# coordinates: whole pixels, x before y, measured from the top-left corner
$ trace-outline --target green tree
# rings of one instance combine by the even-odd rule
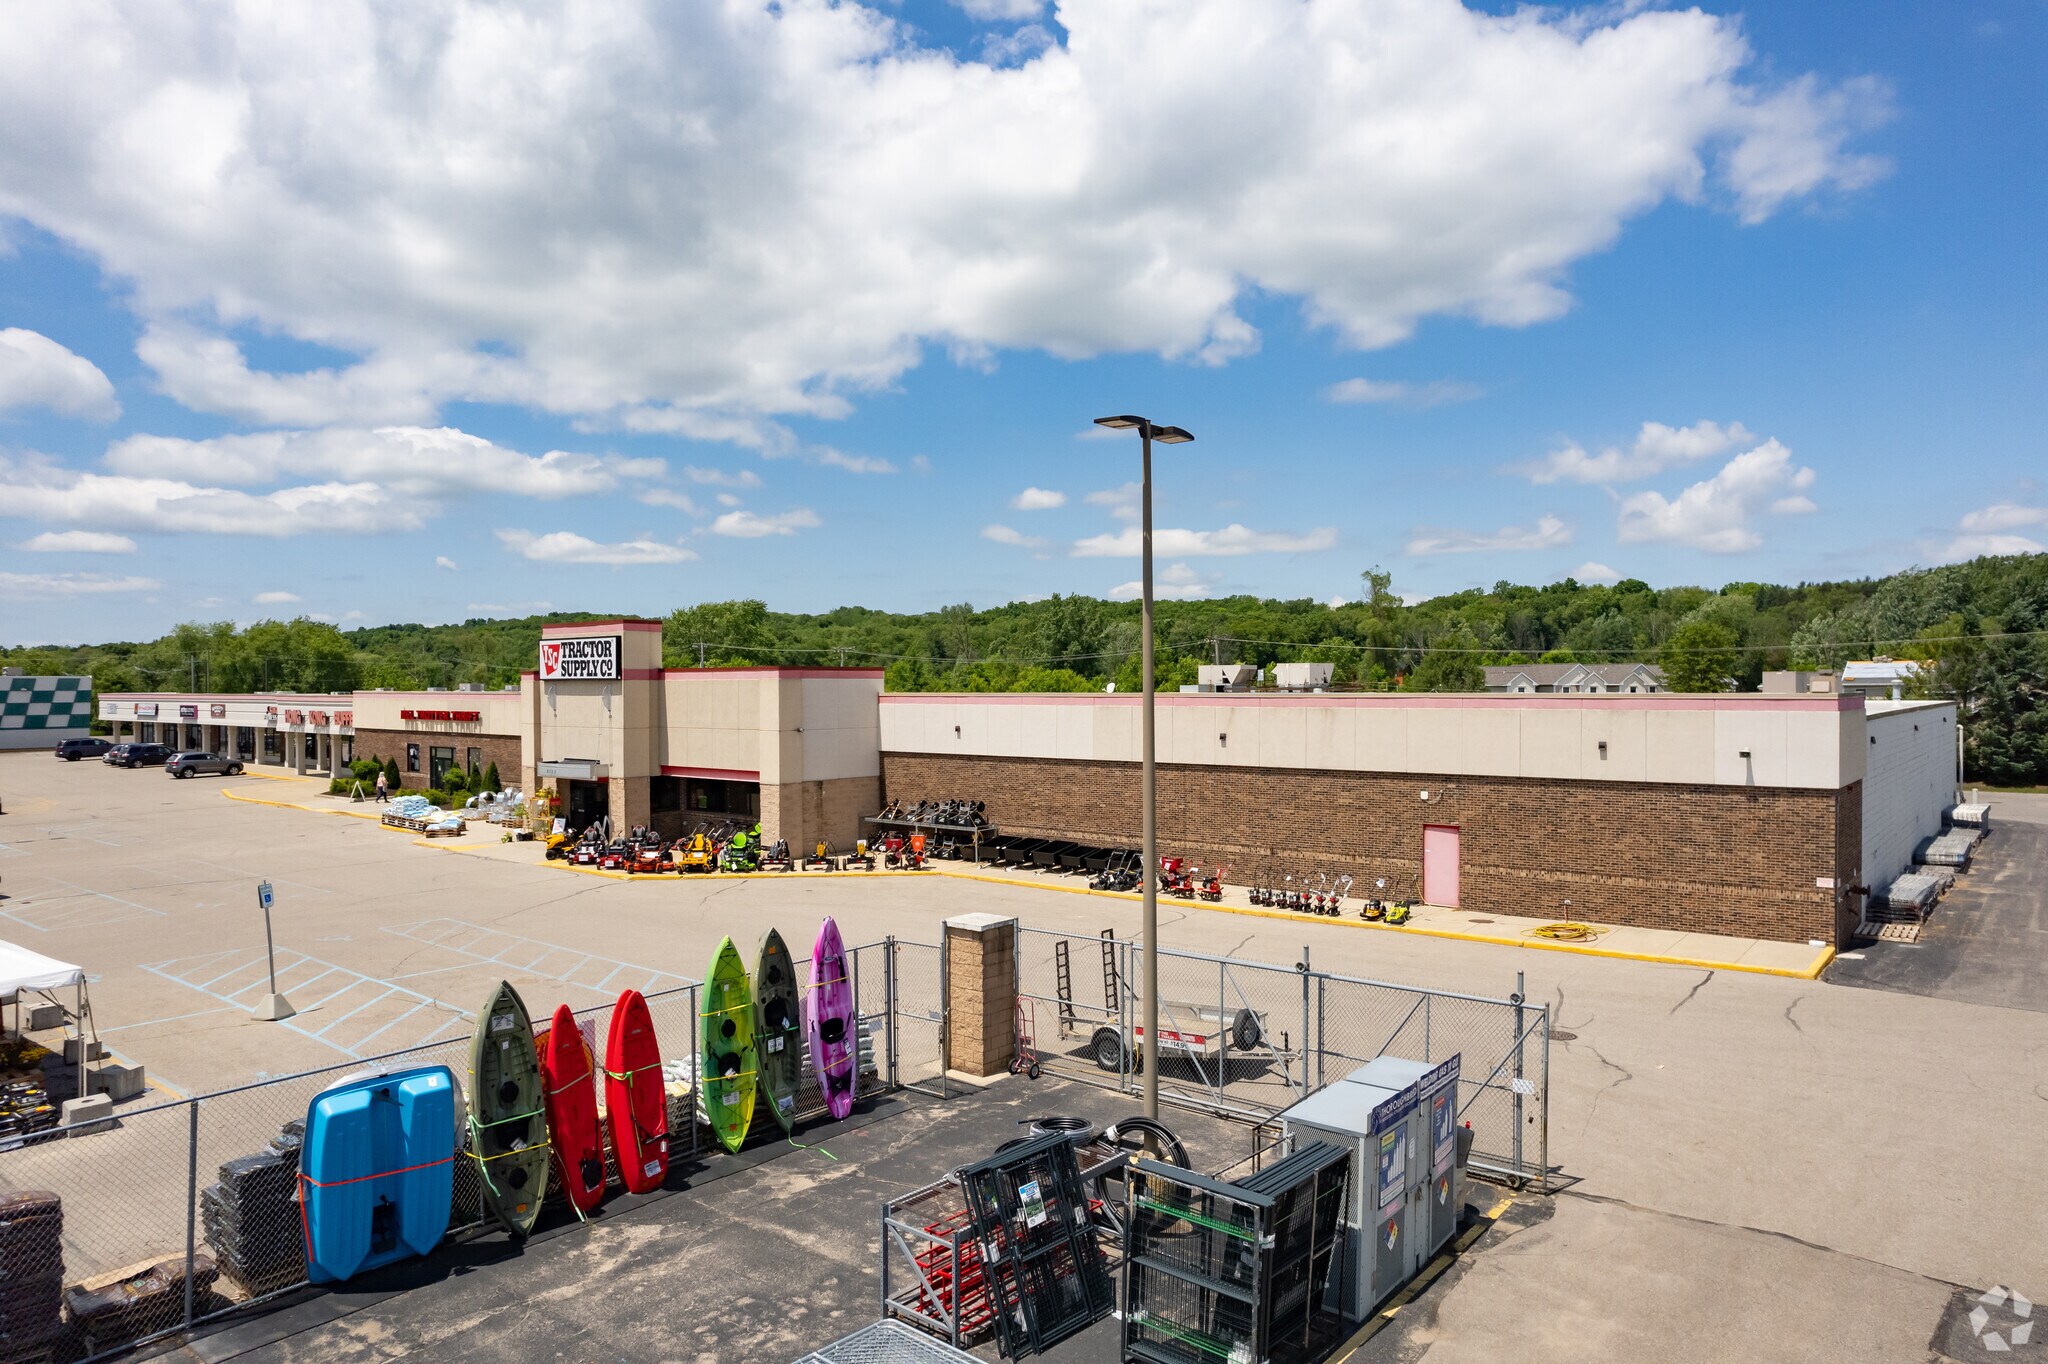
[[[402,774],[396,757],[386,758],[384,765],[384,772],[389,788],[395,791],[402,786]]]
[[[1667,690],[1677,692],[1720,692],[1729,690],[1738,662],[1740,637],[1728,626],[1712,619],[1693,619],[1675,629],[1660,652],[1660,664],[1665,674]]]
[[[483,775],[483,789],[493,793],[504,790],[497,765],[493,760],[487,767]]]

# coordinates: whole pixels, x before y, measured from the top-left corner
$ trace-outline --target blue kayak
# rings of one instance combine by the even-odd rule
[[[301,1154],[308,1275],[313,1282],[346,1280],[361,1271],[430,1251],[444,1236],[450,1218],[456,1122],[456,1085],[448,1067],[435,1065],[351,1077],[317,1095],[309,1108]]]

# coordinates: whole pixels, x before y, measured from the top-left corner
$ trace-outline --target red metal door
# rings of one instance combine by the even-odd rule
[[[1423,832],[1423,899],[1427,904],[1448,907],[1457,907],[1459,903],[1459,876],[1460,830],[1457,826],[1425,825]]]

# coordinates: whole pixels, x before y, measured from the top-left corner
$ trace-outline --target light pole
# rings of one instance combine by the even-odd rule
[[[1116,430],[1136,429],[1142,440],[1141,514],[1141,719],[1143,908],[1142,923],[1142,1042],[1143,1106],[1146,1117],[1158,1118],[1158,1036],[1157,881],[1158,867],[1156,809],[1151,446],[1155,440],[1169,445],[1193,441],[1190,432],[1176,426],[1158,426],[1135,414],[1096,418],[1096,424]]]

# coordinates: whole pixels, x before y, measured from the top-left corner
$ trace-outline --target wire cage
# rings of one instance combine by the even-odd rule
[[[999,1347],[1010,1358],[1040,1353],[1111,1314],[1114,1294],[1070,1133],[1054,1132],[1019,1144],[962,1169],[961,1183],[992,1278],[991,1294],[1005,1305],[995,1314]]]
[[[1316,1143],[1234,1184],[1142,1159],[1133,1163],[1125,1265],[1123,1358],[1144,1364],[1287,1363],[1320,1359],[1342,1334],[1342,1324],[1322,1303],[1333,1261],[1350,1153],[1328,1143]]]

